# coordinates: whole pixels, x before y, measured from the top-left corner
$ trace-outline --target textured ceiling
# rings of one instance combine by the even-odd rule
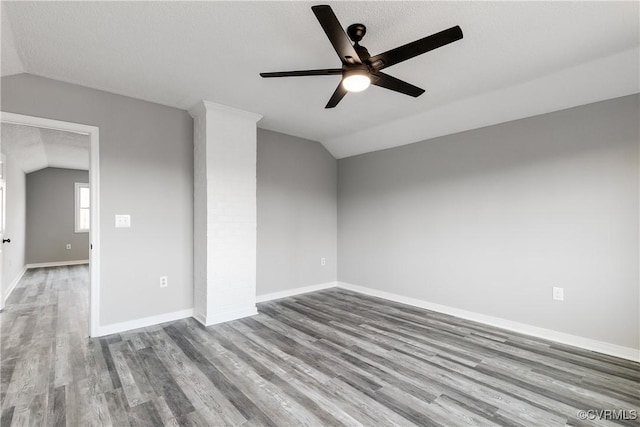
[[[309,7],[319,2],[4,2],[2,11],[8,16],[10,30],[2,29],[2,74],[22,71],[186,109],[204,99],[264,115],[258,126],[319,141],[339,158],[579,105],[639,92],[639,2],[329,2],[344,27],[360,21],[369,29],[362,43],[373,55],[455,25],[461,25],[465,39],[384,70],[426,90],[425,94],[416,99],[375,87],[358,94],[350,94],[332,111],[323,108],[339,81],[339,76],[271,79],[260,79],[258,72],[338,67],[340,62]]]
[[[4,4],[1,4],[1,15],[0,40],[2,41],[1,50],[0,72],[2,76],[24,72],[24,67],[16,50],[16,47],[7,14],[4,9]]]
[[[1,123],[0,128],[0,135],[2,146],[2,152],[11,156],[25,173],[30,173],[48,167],[89,170],[89,145],[90,141],[88,135],[7,123]]]

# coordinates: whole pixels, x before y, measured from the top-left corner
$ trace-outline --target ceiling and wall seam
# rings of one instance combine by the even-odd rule
[[[369,29],[362,43],[374,54],[457,24],[463,29],[465,39],[388,69],[389,74],[424,88],[427,92],[419,98],[410,98],[374,87],[361,94],[349,94],[333,112],[323,108],[339,80],[336,76],[264,80],[257,73],[279,69],[309,69],[335,66],[340,63],[307,3],[258,3],[228,2],[178,3],[113,2],[85,3],[11,2],[2,4],[8,15],[25,71],[32,74],[184,110],[200,99],[211,99],[220,104],[265,115],[259,127],[320,142],[336,159],[458,132],[640,92],[637,75],[630,77],[624,52],[638,63],[640,4],[631,2],[336,2],[331,5],[343,26],[362,21]],[[568,81],[544,76],[567,75],[567,69],[576,75]],[[479,112],[485,115],[483,122],[477,118]],[[407,123],[398,129],[399,120]]]
[[[640,86],[619,88],[611,92],[610,96],[596,96],[589,98],[588,93],[578,94],[577,100],[561,102],[556,106],[520,114],[513,112],[507,119],[503,114],[499,119],[487,118],[481,123],[466,127],[450,127],[444,132],[427,132],[415,137],[402,139],[402,133],[390,131],[395,125],[396,129],[401,127],[406,130],[411,128],[411,121],[425,127],[429,124],[430,115],[436,114],[440,111],[449,108],[454,108],[466,102],[470,102],[491,96],[498,96],[509,97],[509,92],[516,91],[520,88],[538,83],[540,87],[546,85],[545,81],[568,73],[573,69],[581,69],[574,74],[597,74],[599,70],[609,67],[612,62],[618,64],[618,68],[625,68],[627,76],[640,75],[640,49],[630,49],[543,76],[542,76],[508,87],[447,103],[427,111],[420,112],[412,116],[395,120],[358,132],[344,135],[320,142],[339,159],[410,144],[443,136],[477,129],[521,119],[563,110],[638,93]],[[370,141],[373,134],[391,134],[395,136],[395,143],[380,147],[370,147],[365,151],[354,150],[345,152],[340,146],[349,140],[362,141]],[[617,60],[610,60],[615,57],[622,58]]]

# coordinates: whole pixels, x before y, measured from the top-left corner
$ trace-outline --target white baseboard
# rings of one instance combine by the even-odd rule
[[[6,292],[6,294],[2,295],[1,308],[3,309],[8,298],[16,287],[24,275],[27,269],[26,265],[14,279],[9,286]]]
[[[256,296],[256,301],[259,303],[302,294],[321,290],[331,288],[337,286],[337,282],[328,282],[324,283],[300,287],[283,291],[275,292]]]
[[[97,337],[114,334],[131,330],[155,325],[167,322],[188,318],[193,316],[193,308],[159,315],[128,321],[98,327],[98,333]]]
[[[544,328],[469,311],[387,292],[343,282],[338,282],[338,287],[368,295],[450,315],[504,329],[532,336],[601,353],[633,361],[640,362],[640,350],[578,336]]]
[[[255,304],[252,305],[239,307],[234,307],[223,310],[210,315],[205,316],[200,313],[195,313],[193,317],[199,322],[205,326],[209,326],[251,316],[258,314]]]
[[[75,265],[88,264],[90,260],[74,260],[72,261],[51,262],[39,263],[35,263],[27,264],[26,267],[27,269],[38,268],[48,267],[67,266]]]
[[[193,315],[192,317],[197,321],[203,325],[206,325],[206,317],[204,314],[197,312],[194,311]]]

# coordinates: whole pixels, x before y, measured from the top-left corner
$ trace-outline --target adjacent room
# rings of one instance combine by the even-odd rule
[[[90,203],[89,174],[89,139],[86,135],[4,122],[0,126],[2,142],[3,167],[6,173],[4,177],[5,205],[3,235],[3,295],[9,295],[28,269],[48,267],[88,264],[89,253]]]
[[[0,145],[0,426],[295,426],[494,426],[638,426],[640,399],[640,2],[347,1],[343,2],[62,2],[2,1],[1,7]]]

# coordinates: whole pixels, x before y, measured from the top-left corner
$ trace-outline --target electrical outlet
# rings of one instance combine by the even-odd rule
[[[321,266],[325,266],[326,264],[326,258],[322,257],[320,262]]]
[[[66,250],[70,250],[71,248],[71,244],[67,243],[66,246]]]
[[[168,276],[161,276],[159,280],[161,288],[169,286],[168,285]]]
[[[553,287],[553,292],[552,296],[554,300],[563,301],[564,299],[564,289],[560,287]]]

